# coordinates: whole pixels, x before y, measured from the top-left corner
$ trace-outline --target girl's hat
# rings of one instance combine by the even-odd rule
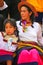
[[[20,0],[22,1],[18,3],[18,9],[20,13],[21,7],[21,6],[25,5],[30,8],[33,12],[36,17],[38,14],[36,10],[33,5],[29,4],[31,3],[26,2],[26,0]]]

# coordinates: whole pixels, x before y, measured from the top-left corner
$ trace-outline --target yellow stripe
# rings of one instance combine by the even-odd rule
[[[29,46],[33,47],[37,49],[41,52],[43,53],[43,49],[40,47],[36,45],[28,44],[22,43],[18,43],[19,45],[18,49],[25,46]]]

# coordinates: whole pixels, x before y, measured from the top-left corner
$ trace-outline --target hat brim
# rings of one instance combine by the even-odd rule
[[[21,10],[21,6],[25,5],[29,7],[35,15],[36,13],[37,15],[37,12],[34,6],[29,3],[25,1],[21,1],[20,3],[19,1],[18,7],[19,13]]]

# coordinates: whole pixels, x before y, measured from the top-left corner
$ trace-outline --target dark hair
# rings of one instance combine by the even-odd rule
[[[4,17],[1,13],[0,15],[0,31],[3,31],[3,25]]]
[[[22,9],[20,8],[24,6],[24,8],[25,6],[30,13],[32,11],[32,16],[31,14],[30,18],[32,22],[33,23],[35,19],[33,11],[31,9],[31,7],[30,9],[27,5],[23,5],[19,8]]]
[[[12,18],[8,19],[5,19],[4,24],[3,22],[4,26],[4,32],[5,30],[5,26],[8,22],[9,23],[13,26],[17,28],[16,29],[14,33],[17,37],[18,35],[18,31],[16,23],[16,20]]]

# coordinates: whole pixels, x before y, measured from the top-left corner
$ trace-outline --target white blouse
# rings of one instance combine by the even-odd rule
[[[23,28],[20,24],[20,21],[17,21],[17,25],[19,32],[19,37],[21,41],[32,41],[36,42],[40,45],[43,45],[43,41],[41,28],[39,24],[36,22],[33,23],[33,28],[32,26],[28,26],[25,32],[23,32]]]
[[[9,37],[6,43],[6,41],[3,40],[4,38],[1,32],[0,33],[0,49],[3,50],[10,51],[11,52],[15,52],[17,47],[17,44],[12,44],[13,40],[13,38],[11,37]],[[14,37],[14,43],[17,43],[18,38]],[[6,40],[8,38],[5,39]],[[8,36],[7,35],[7,37],[8,37]]]

